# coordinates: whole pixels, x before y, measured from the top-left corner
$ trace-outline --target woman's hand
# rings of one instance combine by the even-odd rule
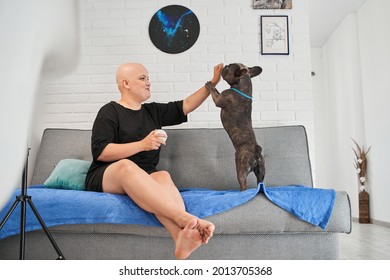
[[[214,67],[214,75],[211,81],[214,86],[216,86],[219,82],[221,78],[221,74],[223,69],[223,63],[221,63],[215,66]]]
[[[158,130],[153,130],[142,140],[140,142],[141,146],[143,151],[158,150],[162,144],[165,145],[165,143],[161,138],[161,136],[165,136],[157,133],[155,132]]]
[[[116,144],[118,143],[111,143],[107,145],[100,155],[97,160],[105,162],[111,162],[126,158],[138,153],[144,151],[158,150],[160,148],[161,144],[165,145],[165,142],[160,137],[165,136],[155,132],[158,130],[154,130],[148,134],[145,138],[139,141],[135,142]]]

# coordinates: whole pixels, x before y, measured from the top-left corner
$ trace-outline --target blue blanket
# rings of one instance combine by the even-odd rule
[[[263,192],[268,199],[278,206],[294,215],[302,220],[325,229],[328,223],[333,210],[336,194],[335,190],[331,189],[323,189],[307,187],[297,185],[291,186],[286,186],[267,188],[262,184],[260,184],[260,191]]]
[[[49,189],[40,185],[28,188],[28,194],[48,227],[67,224],[93,224],[102,223],[135,224],[150,226],[162,226],[155,216],[141,209],[130,199],[124,195],[69,190]],[[184,189],[180,190],[188,212],[198,217],[202,218],[230,210],[249,201],[261,192],[271,201],[282,208],[301,219],[325,229],[332,212],[336,192],[332,190],[311,188],[302,186],[285,186],[266,188],[260,183],[257,188],[253,188],[242,192],[235,190],[218,191],[207,189]],[[20,206],[18,206],[0,231],[0,239],[19,233],[20,215]],[[29,206],[27,206],[26,231],[32,231],[42,228]],[[0,220],[4,217],[14,201],[14,197],[20,194],[20,190],[16,190],[14,195],[0,213]]]

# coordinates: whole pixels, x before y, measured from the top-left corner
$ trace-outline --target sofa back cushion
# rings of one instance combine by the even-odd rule
[[[231,141],[225,130],[219,129],[186,129],[166,130],[168,134],[167,145],[162,147],[160,158],[159,168],[169,171],[176,185],[183,188],[194,187],[218,189],[240,189],[236,176],[235,157],[235,151]],[[306,133],[303,126],[287,126],[283,127],[254,128],[258,144],[262,145],[266,168],[265,185],[270,186],[296,184],[312,186],[312,178]],[[248,175],[248,187],[256,187],[256,178],[253,172]]]
[[[180,188],[191,188],[195,187],[217,189],[240,189],[236,177],[235,158],[235,151],[231,141],[226,132],[223,128],[210,129],[204,128],[197,129],[165,129],[168,135],[167,144],[161,148],[160,162],[157,168],[169,171],[176,185]],[[262,146],[266,168],[265,185],[270,186],[275,186],[293,184],[312,186],[312,177],[306,132],[303,126],[283,126],[278,127],[254,128],[258,143]],[[69,158],[92,161],[90,145],[91,130],[63,129],[46,129],[43,135],[40,149],[36,161],[31,184],[42,184],[49,176],[60,159]],[[256,187],[256,176],[251,172],[248,176],[248,187]]]

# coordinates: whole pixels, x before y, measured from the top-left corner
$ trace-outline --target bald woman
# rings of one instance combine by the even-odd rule
[[[147,69],[142,64],[132,63],[120,65],[116,74],[116,81],[120,94],[120,99],[104,105],[99,111],[93,125],[91,143],[93,160],[86,178],[86,190],[128,195],[137,205],[148,212],[153,213],[173,238],[175,245],[175,258],[180,259],[185,259],[202,244],[207,244],[213,234],[215,227],[211,222],[196,217],[187,212],[182,198],[168,172],[156,168],[159,160],[160,146],[165,144],[159,137],[157,130],[164,126],[176,125],[187,121],[187,115],[198,107],[205,101],[209,94],[204,86],[183,100],[164,104],[158,103],[143,103],[151,97],[151,85]],[[220,80],[223,64],[214,66],[214,74],[211,82],[216,86]]]

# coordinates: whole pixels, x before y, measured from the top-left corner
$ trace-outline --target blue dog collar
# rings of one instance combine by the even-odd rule
[[[253,98],[254,97],[245,94],[237,89],[232,87],[231,89],[242,96],[248,99],[252,100]]]

